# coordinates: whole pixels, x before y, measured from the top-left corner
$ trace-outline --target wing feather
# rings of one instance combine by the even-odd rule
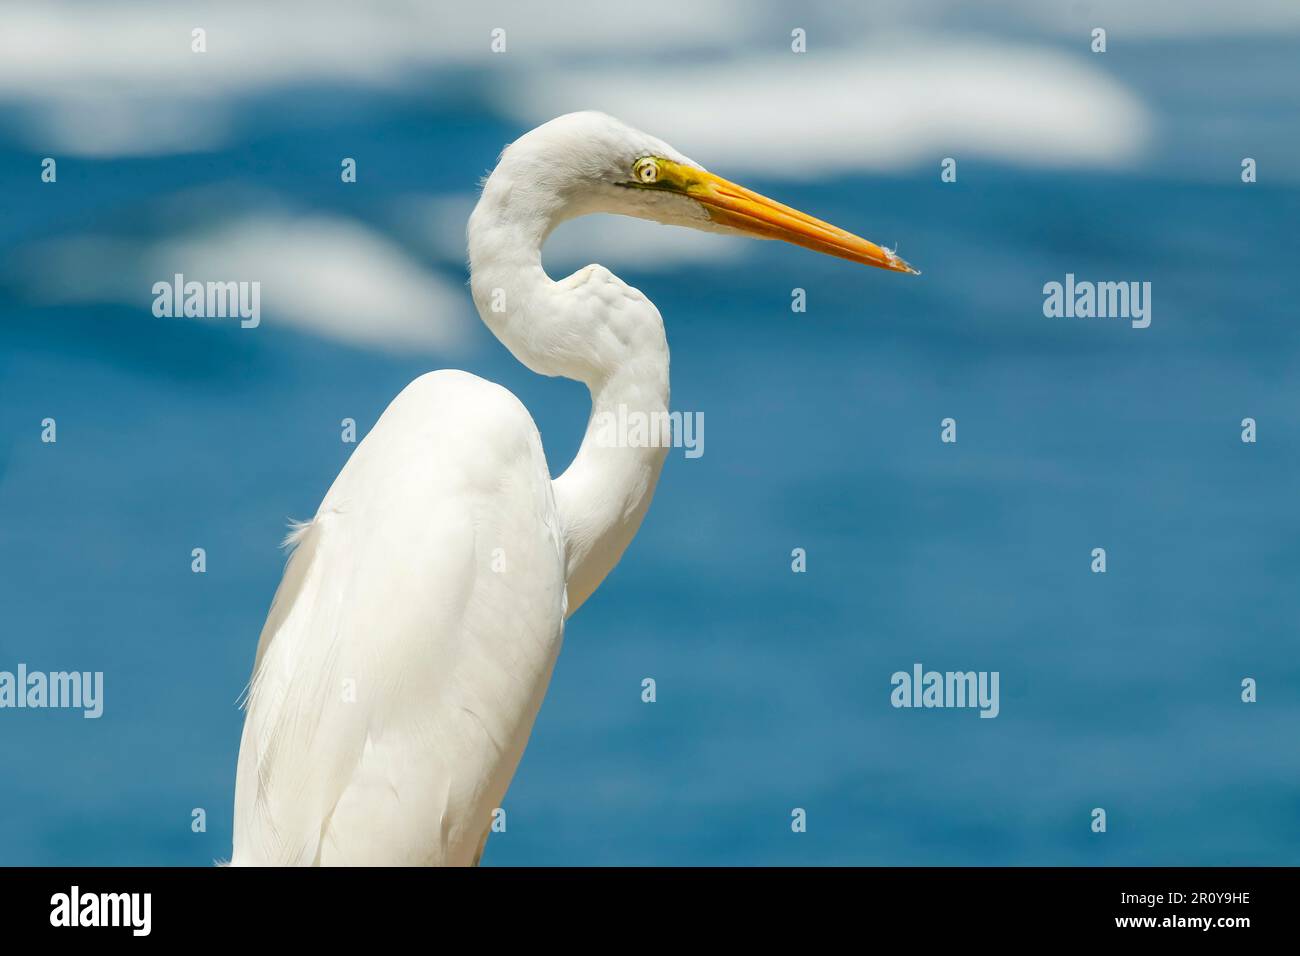
[[[526,410],[508,391],[462,372],[438,372],[417,379],[395,399],[340,473],[313,520],[294,532],[295,545],[261,635],[249,695],[237,778],[234,864],[466,864],[474,862],[526,743],[561,643],[565,603],[563,545],[540,438]]]

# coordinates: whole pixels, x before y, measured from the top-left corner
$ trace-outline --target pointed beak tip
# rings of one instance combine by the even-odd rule
[[[890,253],[887,253],[887,262],[878,264],[887,270],[912,275],[921,275],[921,271],[906,261]]]

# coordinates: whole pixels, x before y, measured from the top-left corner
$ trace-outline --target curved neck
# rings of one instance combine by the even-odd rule
[[[592,411],[582,443],[572,463],[553,483],[557,508],[564,524],[569,615],[590,596],[619,561],[648,511],[668,449],[666,425],[669,397],[666,347],[662,362],[629,366],[592,389]]]
[[[585,601],[619,561],[648,509],[669,445],[669,354],[661,316],[650,301],[599,265],[587,267],[556,283],[541,267],[540,246],[555,224],[587,210],[574,211],[555,201],[548,208],[524,201],[498,166],[469,222],[471,289],[481,318],[517,359],[536,373],[581,381],[588,386],[593,402],[587,430],[574,462],[552,483],[565,541],[568,615]]]

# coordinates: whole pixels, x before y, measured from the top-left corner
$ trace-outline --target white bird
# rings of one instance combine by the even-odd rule
[[[536,373],[579,380],[591,390],[592,412],[585,438],[569,469],[552,481],[537,428],[522,404],[505,388],[458,370],[423,374],[399,393],[346,463],[311,520],[290,533],[293,550],[261,634],[247,697],[235,797],[233,865],[467,865],[477,863],[529,736],[561,645],[565,619],[586,601],[622,556],[647,511],[668,448],[669,354],[661,315],[645,296],[596,264],[555,282],[542,270],[541,248],[551,230],[569,218],[592,213],[618,213],[692,228],[781,239],[850,260],[901,272],[916,272],[888,250],[711,174],[666,144],[602,113],[582,112],[560,117],[529,132],[504,150],[467,225],[472,295],[483,321],[520,362]],[[645,442],[619,443],[597,426],[621,410],[657,423]]]

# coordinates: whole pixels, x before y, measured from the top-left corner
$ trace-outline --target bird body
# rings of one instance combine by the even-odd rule
[[[539,435],[526,410],[507,390],[461,371],[443,371],[421,376],[400,393],[351,456],[310,523],[298,529],[296,545],[261,636],[241,750],[236,799],[235,864],[466,864],[474,862],[520,758],[560,648],[565,611],[563,547],[559,518]]]
[[[541,247],[550,231],[567,218],[597,212],[619,213],[700,229],[778,238],[894,271],[914,271],[887,250],[712,175],[664,143],[600,113],[575,113],[537,127],[505,150],[468,224],[472,295],[483,321],[523,364],[537,373],[583,381],[592,395],[592,416],[573,464],[552,481],[537,429],[522,404],[504,388],[458,370],[428,373],[404,388],[352,454],[313,518],[290,534],[294,548],[261,634],[247,697],[235,796],[234,865],[465,865],[477,862],[530,734],[561,646],[565,619],[586,601],[620,559],[646,515],[668,446],[669,354],[661,314],[645,296],[597,264],[554,282],[541,267]],[[644,442],[609,442],[599,423],[632,413],[659,424]]]

